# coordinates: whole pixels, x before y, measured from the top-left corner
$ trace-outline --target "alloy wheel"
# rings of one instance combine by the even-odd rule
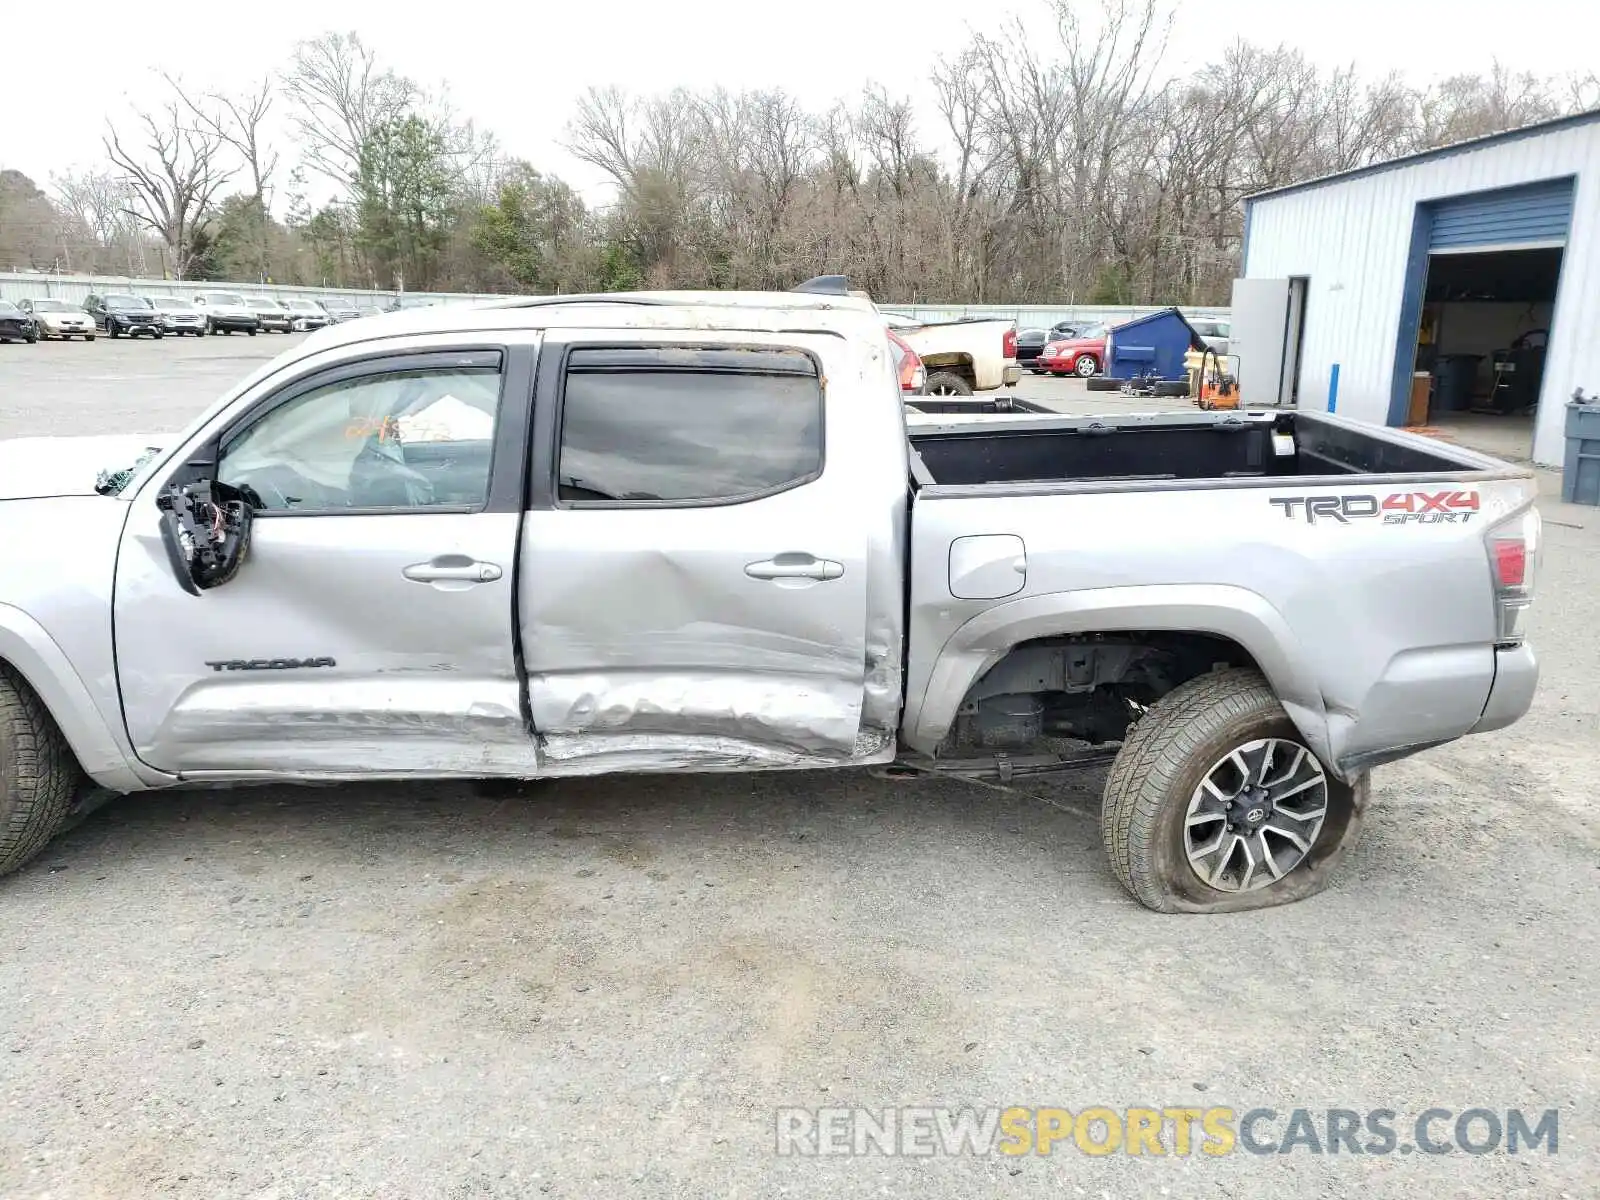
[[[1276,883],[1304,861],[1321,833],[1328,806],[1328,784],[1322,765],[1307,748],[1289,739],[1267,738],[1245,742],[1214,763],[1193,793],[1185,817],[1184,839],[1186,858],[1198,878],[1210,888],[1232,892],[1252,891]]]

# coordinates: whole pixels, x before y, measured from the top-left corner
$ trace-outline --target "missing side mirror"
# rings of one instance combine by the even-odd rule
[[[231,581],[248,555],[253,510],[239,490],[202,478],[192,483],[170,483],[157,498],[163,542],[173,571],[180,585],[193,596]]]

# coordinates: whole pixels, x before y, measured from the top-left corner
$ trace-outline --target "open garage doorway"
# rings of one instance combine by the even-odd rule
[[[1559,247],[1436,253],[1429,255],[1415,371],[1431,376],[1427,422],[1458,442],[1500,457],[1519,460],[1531,459],[1535,420],[1544,374],[1545,350],[1553,318],[1564,249]]]

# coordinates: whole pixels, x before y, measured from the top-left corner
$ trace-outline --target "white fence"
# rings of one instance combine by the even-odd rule
[[[398,298],[404,303],[457,303],[504,297],[481,293],[435,293],[380,291],[132,278],[125,277],[0,272],[0,300],[49,297],[80,303],[91,293],[126,292],[137,294],[188,295],[205,290],[227,290],[279,298],[306,298],[358,307],[386,308]],[[946,320],[964,317],[989,317],[1016,321],[1017,328],[1045,328],[1064,321],[1099,322],[1112,325],[1160,310],[1160,306],[1032,305],[905,305],[882,302],[879,307],[923,320]],[[1226,308],[1195,308],[1184,310],[1190,316],[1227,316]]]

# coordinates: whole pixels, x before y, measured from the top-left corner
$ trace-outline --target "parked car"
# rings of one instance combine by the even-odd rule
[[[1073,374],[1086,379],[1100,373],[1105,367],[1108,330],[1106,326],[1097,324],[1082,327],[1075,336],[1053,340],[1046,345],[1036,361],[1036,368],[1058,376]]]
[[[25,311],[11,301],[0,299],[0,341],[14,340],[29,343],[37,342],[39,335],[37,323],[32,314]]]
[[[206,314],[187,298],[171,295],[153,295],[148,297],[158,314],[164,332],[179,335],[188,334],[199,337],[206,334]]]
[[[34,318],[38,337],[42,339],[58,338],[68,340],[73,337],[81,337],[87,341],[93,341],[96,335],[96,325],[93,319],[81,306],[56,298],[24,298],[17,307]]]
[[[1209,317],[1197,317],[1187,316],[1188,323],[1208,346],[1219,356],[1227,356],[1229,352],[1231,325],[1231,320]]]
[[[1016,355],[1019,366],[1026,370],[1034,371],[1037,358],[1050,338],[1049,332],[1044,329],[1031,327],[1017,330]]]
[[[1326,887],[1362,824],[1375,767],[1518,721],[1530,708],[1540,671],[1526,636],[1541,544],[1535,473],[1442,441],[1310,410],[1054,417],[1033,412],[911,425],[871,301],[795,293],[708,299],[650,292],[575,303],[562,297],[421,311],[324,331],[243,381],[181,431],[151,439],[35,438],[0,443],[0,873],[18,869],[75,817],[81,775],[112,792],[234,781],[593,776],[600,773],[887,767],[907,776],[1012,779],[1110,761],[1100,818],[1111,872],[1138,902],[1162,912],[1223,912],[1295,902]]]
[[[113,339],[124,335],[132,337],[146,335],[159,339],[165,335],[159,315],[149,300],[143,296],[121,293],[111,293],[106,295],[90,294],[84,302],[84,309],[94,320],[97,327],[103,329]]]
[[[1015,386],[1022,373],[1016,358],[1016,333],[1014,321],[991,318],[963,318],[951,321],[925,322],[902,313],[882,312],[885,322],[918,353],[927,371],[926,387],[928,395],[963,395]]]
[[[327,313],[333,323],[338,323],[359,318],[363,313],[356,305],[345,301],[330,300],[317,302]]]
[[[287,334],[292,331],[293,320],[288,310],[275,298],[260,296],[251,296],[246,298],[246,304],[259,320],[259,328],[264,332],[277,332]]]
[[[241,294],[224,291],[207,291],[194,294],[194,304],[206,315],[206,330],[208,334],[230,333],[238,331],[254,336],[260,329],[260,317],[248,304]]]
[[[325,327],[333,322],[333,317],[316,300],[293,298],[281,302],[290,315],[292,329],[298,332],[304,332]]]

